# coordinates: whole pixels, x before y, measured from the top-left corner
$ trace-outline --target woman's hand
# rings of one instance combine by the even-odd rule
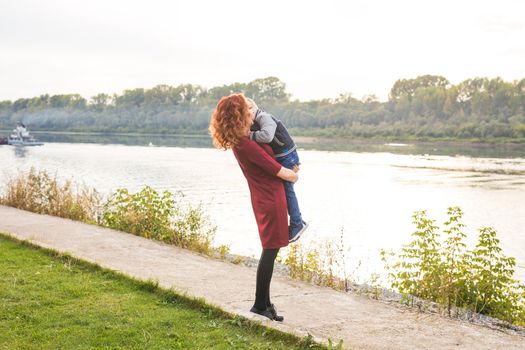
[[[297,164],[293,166],[292,170],[296,173],[298,173],[298,172],[300,169],[299,165]]]
[[[296,172],[284,167],[281,167],[280,171],[277,174],[278,177],[286,181],[294,183],[297,182],[298,178],[298,176]]]

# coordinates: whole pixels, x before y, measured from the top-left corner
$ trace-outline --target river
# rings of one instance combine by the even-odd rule
[[[367,282],[372,273],[384,274],[379,256],[380,248],[395,249],[408,242],[414,229],[411,217],[414,211],[423,210],[441,226],[448,206],[460,206],[465,213],[464,220],[469,243],[474,244],[478,228],[491,225],[497,230],[505,253],[517,259],[517,277],[525,282],[525,145],[464,145],[456,143],[424,143],[412,144],[338,141],[298,137],[302,165],[296,189],[303,217],[311,224],[300,241],[308,248],[318,248],[329,240],[344,246],[347,274],[360,282]],[[261,253],[246,182],[231,152],[212,149],[208,137],[158,136],[47,134],[35,135],[47,144],[43,146],[23,148],[0,146],[0,186],[17,173],[33,167],[55,174],[62,179],[74,179],[107,194],[121,186],[135,191],[148,184],[159,190],[181,191],[189,203],[202,204],[217,227],[216,244],[229,244],[232,253],[255,256]]]

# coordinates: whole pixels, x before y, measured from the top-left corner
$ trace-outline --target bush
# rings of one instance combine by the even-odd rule
[[[207,254],[211,252],[211,246],[216,228],[212,226],[200,207],[183,206],[177,203],[176,198],[170,191],[164,191],[161,195],[151,187],[147,186],[137,193],[131,193],[126,189],[118,189],[105,204],[102,220],[102,225],[148,238],[151,238]]]
[[[118,189],[105,202],[95,189],[90,190],[85,186],[75,185],[71,179],[60,184],[56,177],[52,177],[45,171],[37,171],[32,168],[27,174],[21,173],[15,178],[7,183],[5,195],[0,197],[0,204],[11,206],[24,210],[67,218],[93,224],[97,224],[148,238],[152,238],[209,255],[217,251],[223,258],[228,249],[227,245],[220,247],[216,250],[211,246],[216,229],[205,214],[200,206],[194,207],[182,204],[172,193],[165,191],[160,194],[152,188],[147,186],[137,193],[131,193],[126,189]]]
[[[400,253],[382,253],[386,268],[388,270],[392,288],[406,295],[409,299],[415,297],[436,302],[450,313],[453,307],[461,307],[520,325],[525,325],[525,287],[513,278],[516,263],[514,258],[505,256],[499,246],[496,231],[489,227],[480,229],[477,245],[469,251],[464,242],[465,236],[461,220],[463,213],[459,207],[448,208],[449,219],[444,223],[443,238],[433,220],[428,219],[425,211],[416,212],[413,217],[416,230],[413,234],[413,241],[402,247]]]

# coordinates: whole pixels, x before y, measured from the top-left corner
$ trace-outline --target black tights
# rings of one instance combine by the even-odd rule
[[[272,277],[274,266],[274,262],[278,254],[279,248],[275,249],[263,249],[257,270],[256,283],[256,296],[254,306],[260,310],[264,310],[271,305],[270,296],[270,284]]]

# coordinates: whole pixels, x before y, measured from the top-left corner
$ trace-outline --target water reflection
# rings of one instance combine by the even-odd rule
[[[23,146],[12,146],[14,150],[15,157],[18,158],[24,158],[26,157],[28,152],[28,148]]]
[[[175,135],[147,134],[142,135],[138,134],[94,134],[72,133],[56,133],[34,132],[42,142],[71,143],[85,143],[108,144],[117,144],[135,146],[161,146],[203,148],[209,148],[213,146],[209,136]]]

